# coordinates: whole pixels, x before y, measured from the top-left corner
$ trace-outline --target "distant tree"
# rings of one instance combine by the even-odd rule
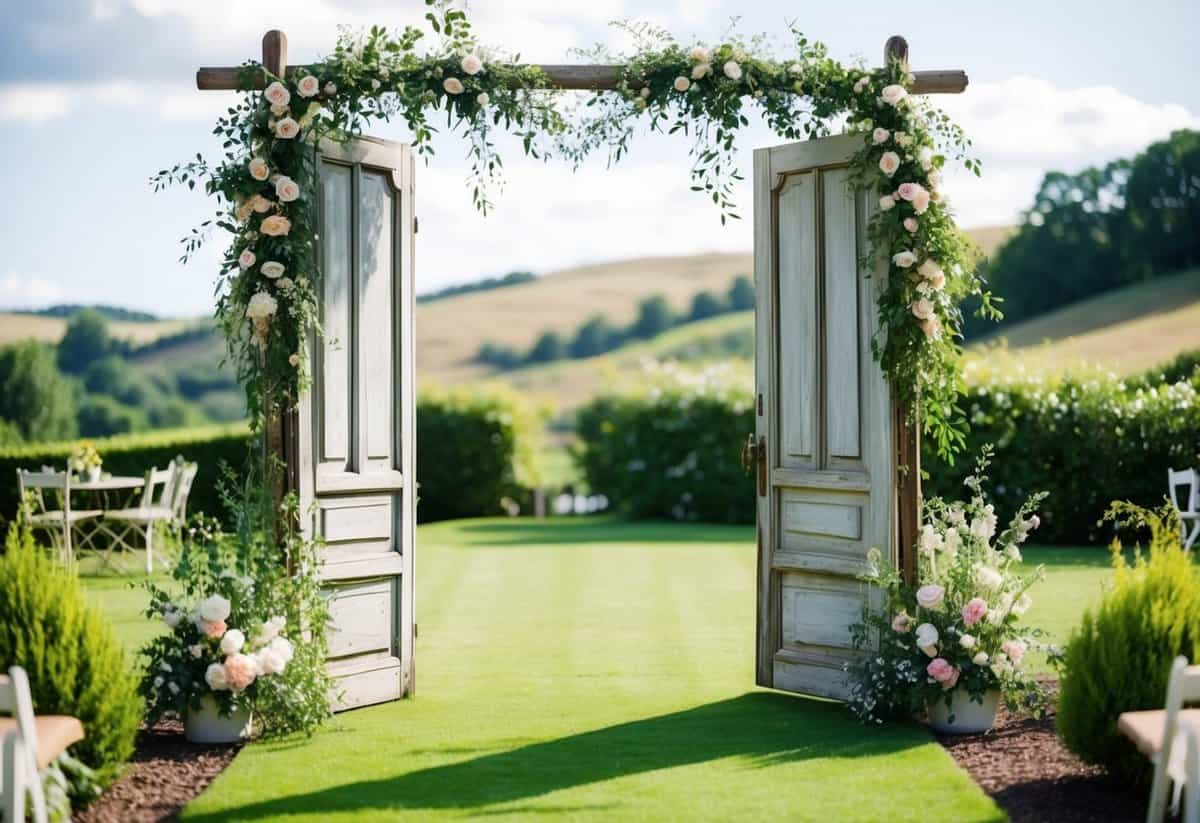
[[[106,321],[101,313],[91,308],[80,311],[69,320],[65,334],[58,345],[58,366],[64,373],[80,375],[93,362],[106,356],[112,352],[113,348]]]
[[[84,386],[89,393],[108,395],[129,406],[144,406],[152,399],[161,395],[161,391],[157,391],[149,380],[130,367],[127,361],[119,355],[109,355],[90,364],[82,374]]]
[[[75,403],[75,386],[58,370],[53,350],[46,345],[32,341],[26,341],[0,349],[0,417],[27,442],[67,439],[76,436]]]
[[[629,329],[629,336],[635,339],[650,339],[670,329],[677,322],[674,314],[666,300],[662,295],[654,295],[640,301],[638,309],[638,316]]]
[[[728,302],[730,311],[739,311],[755,308],[756,301],[753,280],[745,275],[740,275],[735,279],[728,292]]]
[[[519,366],[523,357],[512,347],[485,341],[480,347],[476,355],[475,361],[501,369],[510,369]]]
[[[1169,139],[1151,145],[1133,161],[1124,191],[1125,230],[1121,234],[1121,247],[1127,254],[1126,266],[1129,280],[1133,281],[1200,265],[1200,131],[1181,130],[1172,133]]]
[[[145,428],[145,417],[136,409],[131,408],[106,395],[87,395],[80,404],[78,414],[78,423],[79,433],[85,437],[103,437],[130,432]]]
[[[537,339],[526,357],[527,362],[533,364],[547,363],[563,359],[567,356],[567,346],[559,333],[554,331],[545,331]]]
[[[689,320],[694,321],[702,320],[719,315],[727,310],[726,303],[714,292],[705,290],[697,293],[693,298],[689,315]]]
[[[198,423],[203,422],[202,416],[197,413],[191,405],[176,397],[157,398],[145,406],[145,412],[146,420],[150,428],[179,428]]]
[[[621,334],[602,315],[595,315],[588,320],[578,331],[569,348],[570,356],[577,359],[595,356],[606,352],[620,344]]]

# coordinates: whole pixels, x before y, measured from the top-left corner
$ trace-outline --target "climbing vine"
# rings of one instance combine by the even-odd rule
[[[949,159],[979,173],[965,136],[946,116],[909,92],[913,79],[898,62],[878,70],[843,65],[829,57],[824,46],[793,30],[791,57],[776,59],[764,39],[733,36],[718,44],[680,44],[662,29],[630,26],[636,46],[632,55],[599,55],[622,65],[617,89],[591,92],[580,106],[554,92],[542,70],[478,45],[465,11],[452,0],[429,0],[424,29],[342,31],[331,55],[312,67],[277,78],[255,62],[242,68],[243,98],[215,124],[225,154],[211,165],[201,156],[153,176],[155,188],[178,183],[202,186],[219,201],[218,215],[185,237],[185,261],[216,226],[234,237],[223,258],[216,313],[256,422],[293,404],[309,382],[305,343],[318,329],[316,237],[317,150],[320,142],[353,140],[370,122],[401,119],[409,129],[414,152],[429,157],[439,127],[465,138],[471,160],[470,194],[477,210],[489,212],[504,168],[493,138],[498,132],[514,135],[531,158],[562,157],[576,166],[596,151],[605,150],[611,163],[623,158],[639,125],[690,138],[692,190],[712,200],[722,222],[739,218],[733,192],[739,178],[735,138],[756,114],[780,137],[791,140],[824,136],[839,126],[863,139],[851,168],[855,185],[878,192],[879,206],[870,222],[870,262],[887,260],[887,279],[878,307],[882,330],[872,347],[901,402],[922,407],[922,423],[942,454],[950,455],[962,444],[965,422],[958,407],[960,303],[969,294],[981,295],[983,312],[995,313],[941,191],[942,168]]]

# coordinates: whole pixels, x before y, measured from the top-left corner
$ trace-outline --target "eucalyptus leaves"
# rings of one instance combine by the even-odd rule
[[[431,155],[435,113],[444,111],[446,128],[466,138],[472,163],[472,200],[486,214],[503,169],[492,135],[497,129],[519,138],[525,153],[535,158],[561,157],[577,165],[597,149],[606,149],[610,163],[622,159],[639,124],[691,138],[692,189],[712,199],[723,221],[738,218],[732,192],[739,178],[736,138],[754,109],[783,140],[823,136],[845,118],[864,141],[853,171],[856,184],[881,192],[880,209],[871,225],[872,256],[890,259],[887,288],[878,308],[886,331],[876,342],[876,355],[903,402],[922,403],[924,424],[943,453],[950,453],[962,442],[957,332],[961,325],[960,299],[982,293],[984,309],[991,308],[940,192],[940,172],[948,152],[978,173],[978,165],[964,155],[969,143],[945,117],[907,94],[911,79],[898,64],[876,71],[845,67],[826,55],[825,48],[794,31],[794,56],[784,61],[770,57],[762,38],[684,47],[658,29],[631,27],[637,49],[633,55],[589,54],[624,66],[616,90],[587,93],[582,101],[555,94],[541,70],[479,47],[464,11],[449,0],[428,0],[427,24],[440,39],[429,51],[417,51],[424,32],[410,26],[396,35],[376,26],[363,34],[343,31],[331,56],[303,73],[271,78],[264,92],[251,91],[217,123],[215,133],[224,140],[225,157],[213,167],[200,158],[156,175],[154,185],[202,182],[223,204],[215,225],[234,235],[224,261],[217,310],[255,420],[292,404],[309,381],[302,350],[310,332],[317,331],[315,240],[316,146],[320,140],[347,141],[373,120],[403,119],[416,153]],[[201,243],[212,221],[185,238],[185,260]],[[243,78],[248,89],[264,69],[248,63]]]

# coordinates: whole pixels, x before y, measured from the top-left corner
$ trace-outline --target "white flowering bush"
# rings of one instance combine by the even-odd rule
[[[864,655],[851,669],[854,684],[849,706],[860,719],[875,723],[912,716],[939,700],[950,706],[954,689],[965,690],[980,703],[988,690],[1001,690],[1010,708],[1040,711],[1044,699],[1038,684],[1025,668],[1026,655],[1035,648],[1058,658],[1058,651],[1040,642],[1041,631],[1022,625],[1022,618],[1031,604],[1028,589],[1043,574],[1040,566],[1033,575],[1020,576],[1021,546],[1040,523],[1035,511],[1045,495],[1037,493],[1027,500],[1004,530],[998,532],[998,519],[983,490],[990,453],[985,450],[966,485],[972,494],[967,502],[927,501],[918,546],[917,581],[907,583],[896,570],[882,562],[878,550],[872,550],[871,571],[864,579],[880,590],[881,602],[864,610],[863,622],[854,628],[855,643]]]
[[[275,541],[262,533],[224,534],[217,521],[199,514],[186,530],[183,551],[172,573],[174,586],[146,585],[151,595],[146,616],[164,622],[168,631],[148,643],[141,653],[147,662],[141,686],[151,724],[163,716],[183,716],[189,707],[198,708],[203,697],[211,695],[225,715],[243,707],[253,710],[256,728],[266,734],[311,730],[329,715],[329,680],[324,670],[326,606],[312,573],[316,547],[291,534],[285,538],[282,558],[274,549]],[[294,500],[284,506],[294,510]]]

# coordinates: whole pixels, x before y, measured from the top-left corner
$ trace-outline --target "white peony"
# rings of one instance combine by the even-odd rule
[[[276,261],[268,261],[261,264],[260,271],[262,275],[270,279],[276,279],[282,276],[285,272],[285,268],[283,264]]]
[[[230,601],[219,595],[214,594],[201,602],[198,607],[198,613],[200,618],[208,622],[216,622],[223,621],[228,618],[231,612],[231,606]]]
[[[928,258],[919,265],[917,270],[920,275],[927,280],[935,280],[943,271],[932,258]]]
[[[279,176],[275,181],[275,188],[276,194],[281,202],[292,202],[299,198],[300,194],[300,189],[297,183],[289,177],[285,176]]]
[[[895,106],[901,101],[907,97],[908,93],[903,86],[897,84],[893,84],[884,87],[881,91],[880,96],[881,100],[888,105]]]
[[[286,619],[282,616],[276,616],[265,621],[259,633],[254,637],[254,646],[264,646],[278,636],[286,624]]]
[[[985,665],[989,662],[989,657],[987,653],[983,651],[979,651],[973,656],[972,661],[975,665],[981,666]]]
[[[917,628],[915,632],[915,641],[919,649],[929,657],[935,657],[937,652],[937,644],[939,640],[939,634],[935,626],[929,623],[922,623]]]
[[[710,74],[712,70],[711,64],[705,62],[694,66],[691,71],[691,76],[693,80],[698,80],[702,79]]]
[[[280,81],[274,81],[266,87],[263,93],[265,99],[273,106],[286,106],[290,101],[291,96],[286,87]]]
[[[479,73],[483,68],[483,64],[480,58],[474,54],[468,54],[462,60],[460,65],[463,72],[469,76],[473,76]]]
[[[294,650],[290,641],[282,637],[276,637],[264,648],[259,651],[255,656],[257,667],[261,674],[266,675],[281,674],[293,657]]]
[[[229,689],[223,664],[219,663],[212,663],[207,668],[205,672],[205,679],[209,687],[214,691],[224,691]]]
[[[730,60],[725,63],[723,67],[723,72],[725,76],[732,80],[737,81],[741,79],[743,75],[742,67],[734,60]]]
[[[994,568],[982,564],[976,568],[974,578],[977,585],[986,590],[994,590],[1000,587],[1003,583],[1003,578],[1000,572]]]
[[[320,89],[320,81],[314,75],[307,75],[298,81],[297,86],[297,93],[302,97],[308,98],[317,95]]]
[[[916,599],[919,606],[924,609],[933,610],[938,608],[943,602],[945,595],[945,588],[941,586],[933,584],[929,584],[919,587],[916,593]]]
[[[277,312],[278,305],[275,299],[267,292],[261,291],[253,295],[248,302],[246,310],[246,317],[252,320],[269,318]],[[217,598],[225,602],[226,608],[226,615],[228,615],[228,602],[221,598]]]
[[[709,50],[701,46],[694,46],[689,53],[689,58],[694,62],[702,64],[706,64],[710,62],[710,55]]]
[[[880,127],[875,127],[872,133],[872,139],[874,144],[878,145],[886,142],[890,138],[890,133],[887,129]]]
[[[918,153],[918,159],[923,169],[929,171],[933,165],[933,151],[928,147],[921,147]]]
[[[922,321],[929,319],[933,314],[933,307],[929,300],[925,298],[921,298],[911,303],[910,308],[912,315]]]
[[[245,643],[245,636],[243,632],[237,629],[228,629],[221,639],[219,647],[222,654],[229,655],[240,652]]]
[[[461,94],[464,90],[464,87],[461,81],[455,77],[448,77],[443,82],[443,88],[448,94],[455,95]]]
[[[882,172],[889,177],[895,174],[901,163],[899,155],[895,152],[891,151],[887,151],[882,154],[879,161],[879,167]]]
[[[881,210],[886,211],[890,210],[896,206],[896,199],[891,195],[885,195],[880,198],[879,203]]]
[[[691,82],[687,77],[680,76],[675,79],[674,84],[675,91],[685,92],[690,88]]]
[[[261,181],[265,181],[269,175],[269,168],[265,160],[260,157],[253,157],[248,164],[248,170],[251,176],[256,180]]]
[[[256,256],[252,250],[246,247],[240,254],[238,259],[239,265],[242,270],[245,270],[253,266],[256,261]]]
[[[292,139],[299,133],[300,127],[297,121],[290,117],[285,117],[275,124],[274,131],[277,137],[281,139]]]
[[[959,641],[960,646],[965,649],[970,649],[975,647],[977,643],[976,639],[973,635],[967,634],[961,634]]]
[[[901,268],[908,268],[915,264],[917,258],[913,251],[905,250],[893,255],[892,261],[895,265]]]
[[[476,96],[476,101],[479,106],[487,106],[490,101],[490,96],[485,92],[481,92]]]

